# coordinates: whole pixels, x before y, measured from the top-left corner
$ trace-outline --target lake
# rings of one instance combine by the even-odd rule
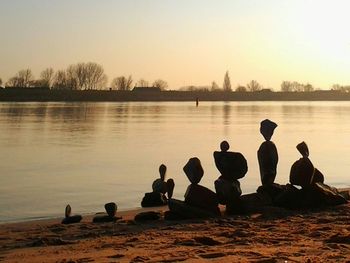
[[[276,182],[288,183],[290,167],[300,156],[295,147],[301,141],[307,142],[310,150],[310,158],[314,164],[325,176],[325,183],[338,187],[350,187],[350,156],[348,152],[350,148],[350,102],[200,102],[198,107],[192,102],[156,102],[88,103],[79,102],[75,103],[0,103],[0,222],[10,222],[63,216],[65,206],[70,203],[74,213],[86,214],[103,211],[106,202],[116,202],[120,211],[138,207],[145,192],[150,192],[152,182],[159,176],[158,167],[162,162],[168,166],[167,177],[175,180],[174,198],[182,199],[189,182],[182,169],[188,159],[195,156],[200,159],[205,172],[201,184],[214,190],[213,182],[219,175],[213,160],[213,151],[218,150],[221,140],[227,140],[230,144],[230,151],[240,151],[248,160],[248,173],[240,181],[244,193],[254,192],[260,184],[260,178],[256,152],[263,140],[259,132],[260,121],[267,118],[276,122],[278,126],[272,139],[276,144],[280,157]]]

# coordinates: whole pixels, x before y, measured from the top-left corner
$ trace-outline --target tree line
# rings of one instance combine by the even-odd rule
[[[92,62],[86,63],[79,63],[68,66],[66,69],[54,71],[54,68],[47,68],[42,71],[39,78],[35,79],[31,69],[20,70],[4,84],[6,87],[21,88],[39,87],[52,89],[65,90],[99,90],[107,88],[108,78],[104,72],[104,68],[99,64]],[[245,85],[238,85],[233,91],[228,71],[225,72],[223,83],[221,87],[214,81],[209,86],[186,86],[179,89],[183,91],[219,91],[230,92],[234,91],[239,92],[256,92],[264,90],[271,91],[269,88],[265,89],[258,81],[252,80]],[[113,78],[110,84],[110,89],[125,91],[131,90],[134,86],[141,87],[155,87],[164,90],[168,87],[168,83],[161,79],[157,79],[150,84],[147,80],[141,79],[135,82],[130,74],[129,76],[120,76]],[[311,92],[316,89],[309,83],[304,84],[294,81],[283,81],[281,84],[281,92]],[[331,89],[343,92],[350,92],[350,86],[343,86],[338,84],[334,84]],[[0,77],[0,87],[2,87],[3,82]]]
[[[99,64],[93,62],[79,63],[68,66],[66,69],[54,71],[54,68],[46,68],[40,73],[40,77],[36,79],[30,68],[18,71],[13,77],[9,78],[5,85],[6,87],[15,88],[33,88],[31,87],[64,90],[99,90],[107,88],[108,78],[104,72],[104,68]],[[131,76],[122,76],[116,77],[112,80],[109,88],[119,90],[131,90],[133,86],[134,81]],[[162,90],[166,89],[168,86],[167,82],[161,79],[157,79],[152,83],[151,87],[156,87]],[[135,86],[145,87],[149,87],[149,82],[141,78],[138,82],[135,82]],[[0,88],[3,83],[0,77]]]

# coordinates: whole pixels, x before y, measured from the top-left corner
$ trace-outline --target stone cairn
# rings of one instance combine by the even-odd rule
[[[343,192],[339,192],[336,188],[324,184],[324,175],[317,169],[316,169],[309,158],[309,150],[307,145],[305,142],[301,142],[296,146],[297,150],[301,153],[302,157],[293,164],[291,168],[289,181],[292,183],[287,185],[284,192],[279,195],[275,200],[275,204],[288,208],[296,209],[305,208],[314,208],[318,207],[338,205],[346,203],[348,197]],[[295,188],[300,185],[301,189]]]
[[[183,168],[184,172],[191,183],[188,187],[185,194],[185,203],[191,206],[197,207],[201,209],[205,210],[216,215],[220,215],[220,211],[218,207],[218,202],[217,197],[215,193],[209,189],[203,186],[199,185],[199,183],[204,174],[204,171],[201,165],[200,160],[196,157],[191,158]]]
[[[239,179],[244,177],[248,170],[247,164],[246,160],[242,154],[238,152],[229,152],[229,145],[227,141],[223,141],[220,145],[221,151],[215,151],[214,156],[215,164],[221,175],[215,182],[215,187],[219,202],[220,203],[226,206],[226,212],[229,214],[239,210],[240,202],[239,198],[242,193],[240,185]]]
[[[65,217],[62,221],[62,224],[69,224],[78,223],[82,220],[82,216],[80,215],[73,215],[72,217],[71,212],[72,214],[71,210],[72,210],[70,205],[68,204],[65,209]]]
[[[291,168],[290,175],[290,182],[291,184],[300,186],[304,188],[316,183],[323,183],[324,181],[324,177],[322,173],[316,168],[314,166],[309,158],[309,150],[307,144],[304,142],[300,142],[296,147],[302,156],[302,158],[301,158],[294,163]]]
[[[166,205],[168,201],[168,199],[172,198],[173,193],[175,185],[174,180],[170,178],[166,182],[165,180],[167,168],[164,164],[160,164],[159,170],[160,178],[156,179],[152,184],[152,192],[146,193],[145,194],[141,202],[141,206],[144,207],[153,207]]]
[[[271,140],[274,130],[277,126],[277,124],[267,119],[261,122],[260,129],[260,133],[264,136],[265,140],[261,145],[257,153],[259,165],[260,172],[260,176],[262,185],[270,185],[274,183],[276,176],[277,171],[278,155],[277,149],[275,145]]]
[[[121,218],[121,217],[116,217],[117,207],[116,203],[112,202],[108,203],[106,203],[104,207],[106,211],[107,214],[101,214],[103,215],[98,214],[93,218],[93,222],[96,223],[110,222],[114,222]]]

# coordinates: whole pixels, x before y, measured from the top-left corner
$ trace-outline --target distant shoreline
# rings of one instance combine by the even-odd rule
[[[0,89],[0,101],[5,102],[63,102],[94,101],[109,102],[118,101],[122,102],[141,101],[194,101],[198,98],[199,101],[350,101],[350,93],[335,91],[292,92],[276,92],[270,91],[248,92],[229,92],[217,91],[213,92],[205,91],[127,91],[105,90],[56,90],[29,88],[15,89],[8,88],[6,89]]]

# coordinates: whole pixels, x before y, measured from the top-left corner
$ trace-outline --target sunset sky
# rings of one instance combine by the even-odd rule
[[[312,83],[316,88],[328,89],[334,83],[350,85],[350,1],[344,0],[218,0],[44,0],[0,0],[0,31],[1,35],[0,56],[0,77],[5,82],[20,69],[31,68],[36,78],[45,67],[63,69],[72,63],[93,61],[103,65],[110,82],[116,76],[131,74],[135,80],[143,78],[151,82],[159,78],[166,80],[172,90],[189,85],[210,85],[213,80],[222,85],[225,72],[229,71],[233,88],[238,84],[244,85],[254,78],[264,86],[279,90],[281,81],[286,80]]]

